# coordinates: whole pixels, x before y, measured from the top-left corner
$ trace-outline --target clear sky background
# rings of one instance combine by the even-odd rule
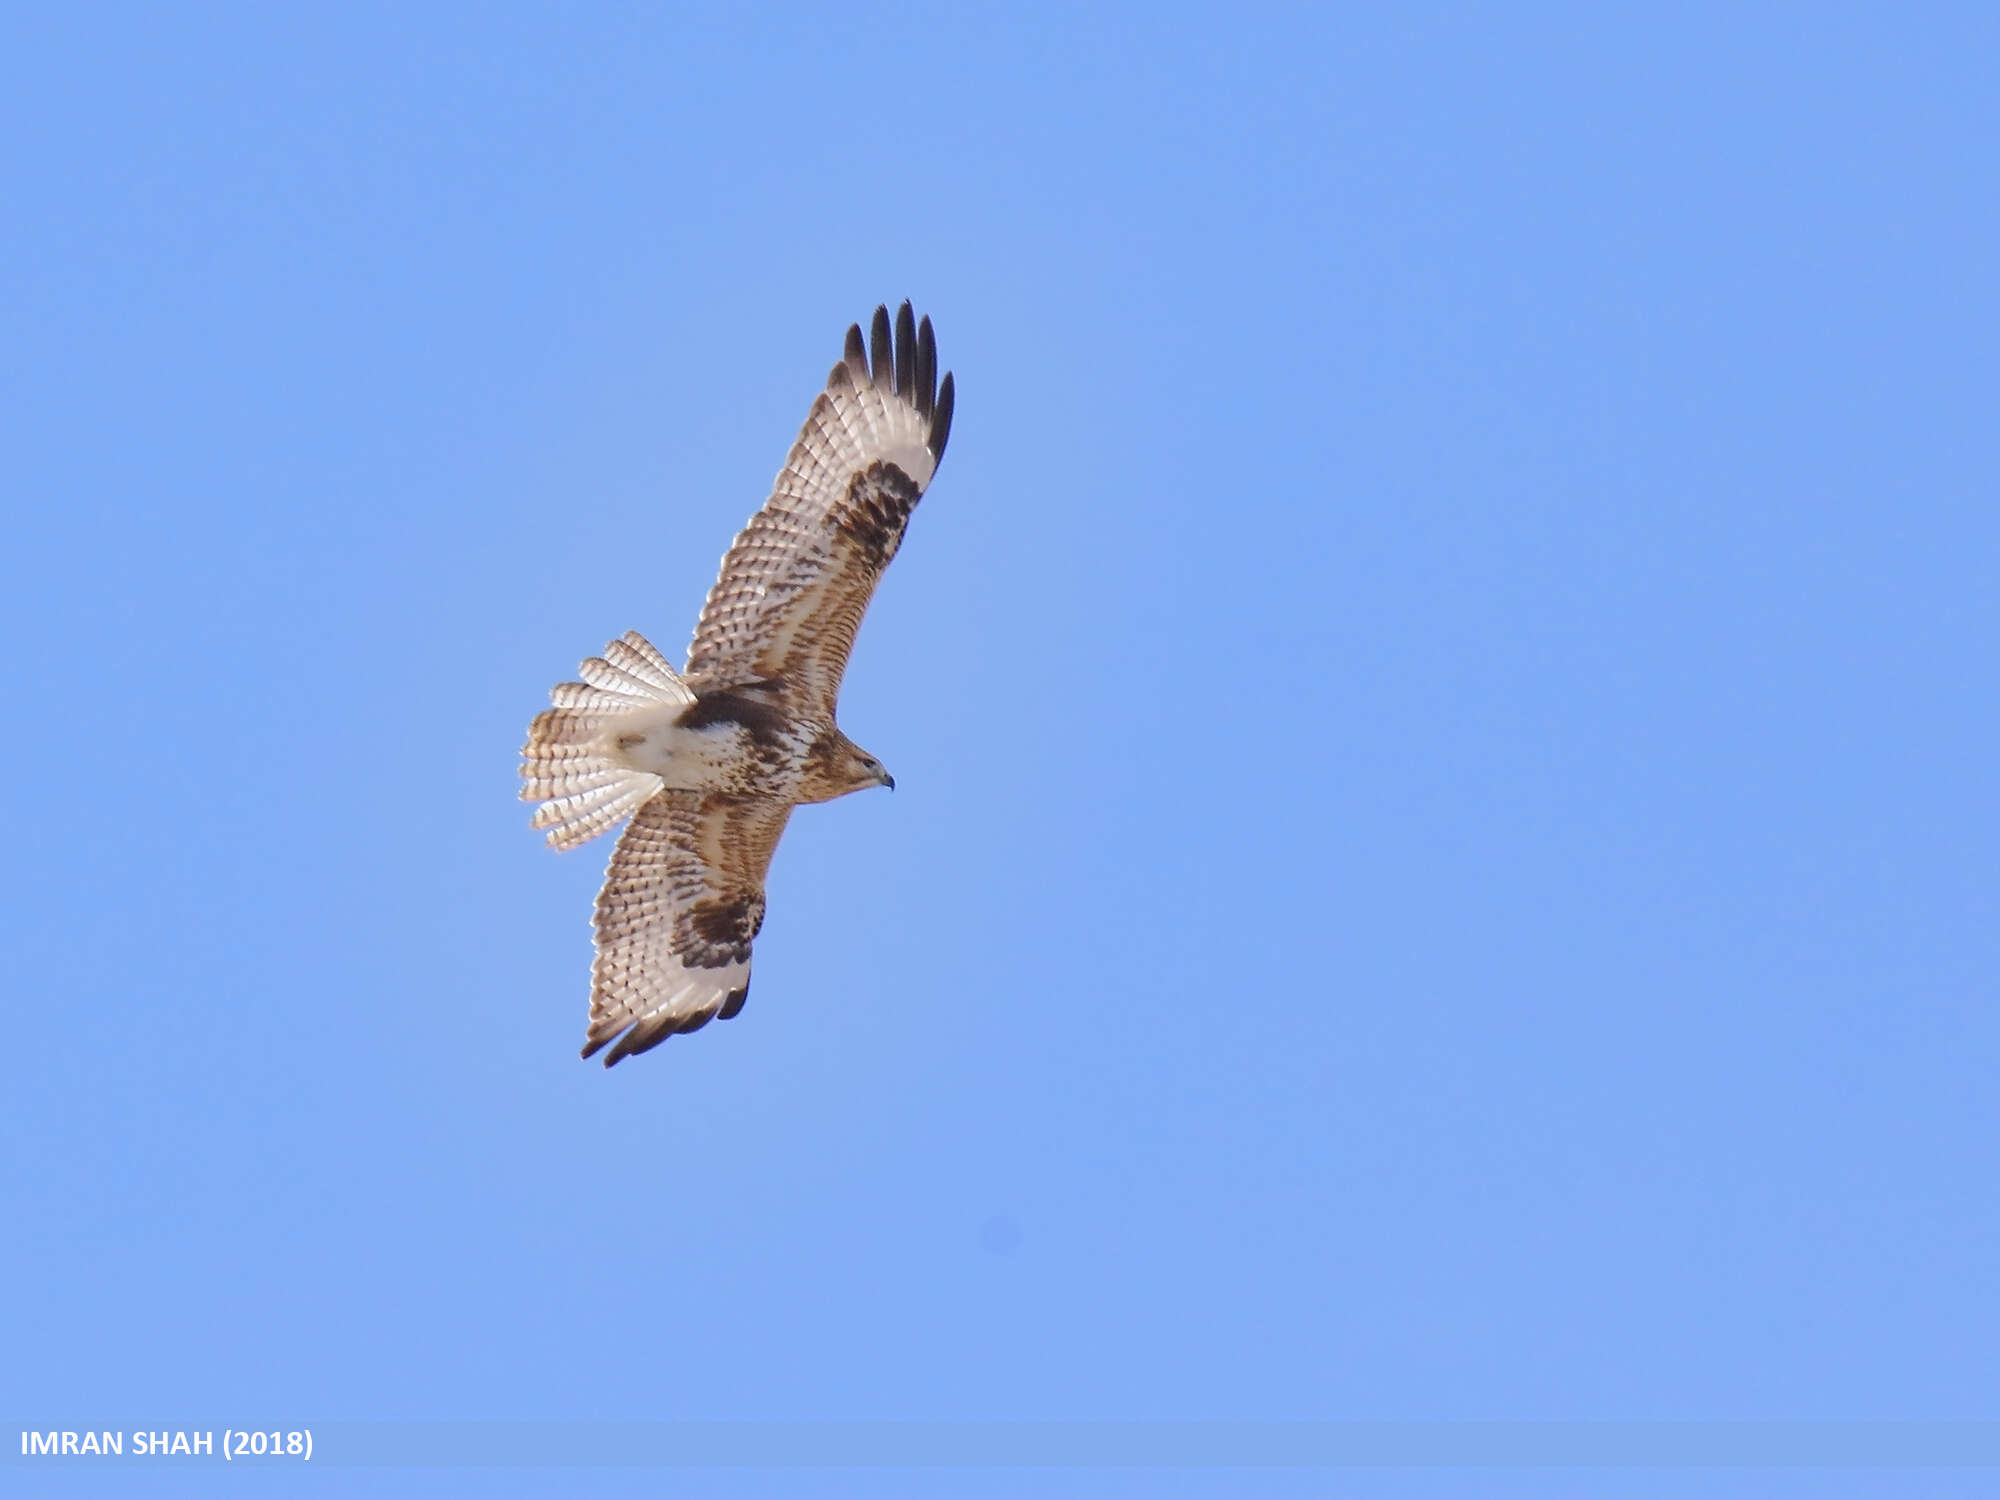
[[[659,9],[348,5],[303,10],[36,7],[0,34],[6,540],[0,563],[8,825],[0,1413],[41,1427],[280,1425],[371,1419],[972,1418],[1989,1418],[2000,1414],[1999,858],[1996,23],[1990,7],[1280,7]],[[724,546],[762,498],[851,321],[906,295],[933,318],[960,396],[950,452],[860,637],[841,718],[900,785],[799,814],[779,851],[745,1012],[609,1072],[581,1060],[592,899],[609,843],[554,856],[515,800],[515,749],[550,684],[627,627],[680,654]],[[1241,1475],[791,1475],[805,1494],[1243,1493]],[[1991,1475],[1571,1475],[1579,1494],[1976,1494]],[[1261,1493],[1550,1493],[1563,1476],[1263,1475]],[[770,1475],[598,1473],[617,1493],[770,1493]],[[379,1476],[395,1492],[550,1493],[551,1475]],[[137,1475],[43,1472],[50,1493],[127,1493]]]

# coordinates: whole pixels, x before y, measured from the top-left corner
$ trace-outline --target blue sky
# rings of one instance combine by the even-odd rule
[[[2000,1378],[1996,640],[2000,642],[1992,13],[1984,8],[1496,7],[691,10],[353,5],[290,10],[43,7],[0,35],[9,539],[0,556],[11,846],[0,912],[9,964],[0,1412],[36,1426],[276,1425],[403,1419],[1989,1419]],[[800,813],[780,849],[745,1013],[610,1072],[580,1061],[592,897],[609,845],[553,856],[514,799],[515,751],[549,684],[628,627],[680,654],[722,549],[762,497],[850,321],[906,295],[933,318],[960,396],[950,452],[862,631],[841,715],[899,786]],[[1911,1494],[1910,1476],[1653,1474],[1579,1480],[1583,1493]],[[1050,1492],[1233,1493],[1226,1476],[1122,1473]],[[939,1493],[920,1477],[793,1473],[802,1493]],[[1467,1475],[1374,1472],[1352,1493],[1459,1494]],[[54,1492],[124,1492],[131,1480],[100,1470],[41,1475]],[[767,1493],[753,1474],[679,1476],[687,1492]],[[477,1493],[545,1492],[547,1475],[490,1470]],[[1551,1477],[1497,1474],[1478,1493],[1547,1493]],[[956,1476],[952,1493],[1018,1493],[990,1471]]]

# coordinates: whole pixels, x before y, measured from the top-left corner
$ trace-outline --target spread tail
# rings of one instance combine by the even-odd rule
[[[560,850],[575,847],[615,826],[661,790],[659,777],[624,766],[604,753],[607,734],[633,715],[655,715],[662,706],[679,710],[695,701],[693,692],[650,642],[634,630],[607,645],[603,656],[586,659],[578,669],[583,681],[559,683],[551,692],[552,708],[535,717],[522,752],[522,801],[541,801],[531,825],[546,832],[548,844]]]

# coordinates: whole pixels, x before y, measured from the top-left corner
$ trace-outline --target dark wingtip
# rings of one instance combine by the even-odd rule
[[[602,1058],[602,1065],[608,1069],[614,1066],[626,1056],[643,1049],[631,1046],[635,1030],[628,1030],[621,1034],[611,1034],[587,1041],[580,1054],[581,1058],[587,1060],[610,1045],[611,1050]]]
[[[894,362],[890,320],[886,307],[879,304],[873,315],[870,332],[870,350],[874,384],[881,390],[888,391],[894,389]]]
[[[717,1018],[728,1019],[740,1010],[747,991],[747,983],[744,988],[730,993],[722,1007],[693,1013],[683,1018],[657,1017],[635,1024],[623,1033],[604,1061],[607,1068],[626,1057],[639,1055],[660,1045],[673,1036],[692,1034]],[[601,1040],[587,1046],[582,1055],[587,1058],[605,1042]]]
[[[604,1058],[603,1064],[607,1069],[615,1065],[624,1058],[645,1050],[652,1042],[640,1043],[636,1041],[643,1031],[642,1027],[634,1026],[618,1037],[615,1044]]]
[[[935,339],[930,318],[926,315],[918,325],[916,347],[915,396],[920,414],[928,419],[934,414],[936,399],[936,360]]]
[[[865,341],[859,324],[849,325],[842,362],[830,372],[827,389],[837,392],[848,383],[858,386],[867,383],[911,403],[928,422],[926,443],[935,465],[942,457],[949,436],[955,396],[954,378],[948,371],[938,382],[936,340],[930,316],[916,319],[910,299],[902,301],[892,322],[886,303],[876,306]]]
[[[939,389],[927,439],[927,446],[934,464],[940,463],[949,437],[955,398],[955,387],[953,375],[947,371]]]
[[[899,307],[895,322],[895,388],[898,396],[914,403],[916,394],[916,329],[912,306],[907,298]]]

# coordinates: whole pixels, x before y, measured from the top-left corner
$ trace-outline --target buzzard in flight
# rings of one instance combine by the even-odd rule
[[[767,500],[730,547],[695,628],[686,667],[678,673],[645,637],[630,631],[550,693],[554,706],[533,720],[522,754],[523,800],[541,801],[532,822],[558,850],[582,844],[631,816],[615,847],[595,908],[596,959],[584,1058],[611,1044],[605,1066],[742,1009],[749,986],[751,945],[763,921],[765,873],[794,806],[894,782],[879,761],[849,740],[836,724],[836,698],[861,618],[946,447],[955,396],[950,373],[939,384],[932,326],[903,303],[894,321],[878,306],[867,342],[855,325]]]

